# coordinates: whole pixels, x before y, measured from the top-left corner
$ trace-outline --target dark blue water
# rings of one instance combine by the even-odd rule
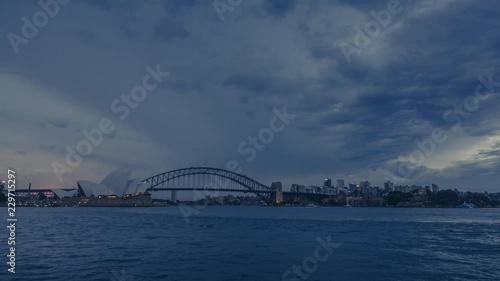
[[[393,209],[371,208],[298,208],[248,207],[206,207],[197,215],[190,216],[188,224],[177,207],[160,208],[18,208],[17,250],[18,260],[15,275],[7,274],[7,229],[1,232],[0,254],[5,262],[1,262],[0,280],[110,280],[117,281],[172,280],[405,280],[500,280],[500,209]],[[322,247],[318,239],[328,240],[328,235],[333,240],[328,247]],[[0,220],[6,223],[6,208],[1,208]],[[301,273],[294,274],[294,265]],[[339,243],[335,248],[331,243]]]

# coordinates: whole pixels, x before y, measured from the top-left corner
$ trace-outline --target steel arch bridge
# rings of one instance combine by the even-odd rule
[[[218,168],[202,167],[189,167],[170,171],[153,176],[143,180],[142,182],[149,183],[148,191],[173,191],[177,190],[182,191],[194,190],[207,191],[238,192],[253,193],[265,200],[268,201],[272,192],[271,188],[251,178],[241,174]]]

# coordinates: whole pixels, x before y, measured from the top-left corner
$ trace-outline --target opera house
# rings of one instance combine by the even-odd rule
[[[107,175],[100,183],[96,183],[86,180],[81,180],[77,181],[78,188],[78,192],[80,196],[80,206],[147,206],[152,204],[151,196],[147,192],[147,188],[150,186],[146,183],[142,183],[138,178],[130,179],[132,172],[131,170],[121,169]],[[55,194],[62,198],[67,194]]]
[[[51,189],[51,190],[57,197],[61,199],[68,198],[72,198],[77,196],[78,194],[78,190],[75,189],[67,191],[68,190],[58,189]]]

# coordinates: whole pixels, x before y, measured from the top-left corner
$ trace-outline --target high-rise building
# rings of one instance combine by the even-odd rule
[[[362,188],[367,188],[371,187],[371,183],[368,181],[362,181],[359,183],[359,187]]]
[[[325,179],[323,187],[324,186],[329,188],[332,187],[331,183],[331,179],[327,178],[328,179]]]
[[[433,193],[437,193],[439,190],[439,185],[435,184],[431,184],[432,190]]]
[[[337,182],[337,188],[342,189],[345,187],[345,183],[343,179],[338,179]]]
[[[394,183],[389,180],[388,181],[384,183],[384,187],[386,191],[390,191],[388,192],[394,191]]]
[[[296,184],[292,184],[291,187],[291,192],[298,192],[302,193],[305,192],[306,187],[305,186],[305,185]]]

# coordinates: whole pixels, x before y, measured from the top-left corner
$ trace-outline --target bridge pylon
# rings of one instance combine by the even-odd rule
[[[282,183],[279,181],[275,182],[272,182],[271,187],[271,197],[270,199],[271,203],[281,203],[283,200],[283,196]]]

